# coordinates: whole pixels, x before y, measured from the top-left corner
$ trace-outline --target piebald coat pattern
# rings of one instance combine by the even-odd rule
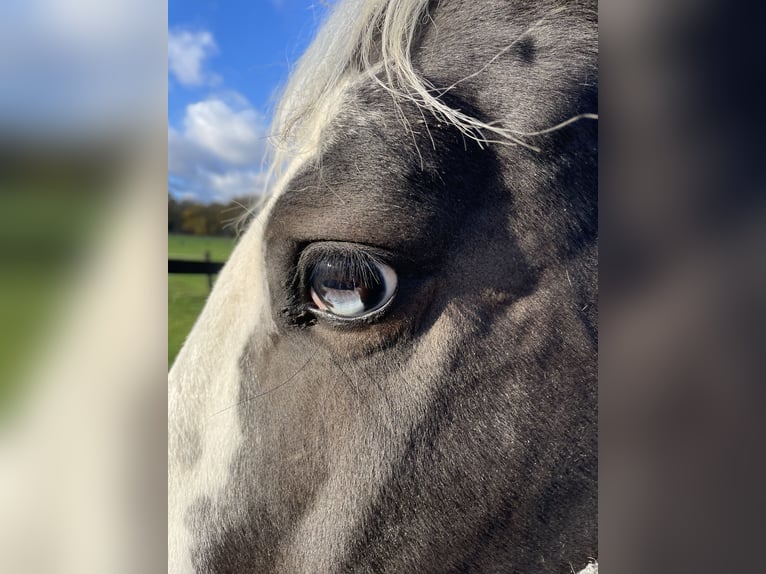
[[[289,82],[275,120],[274,133],[279,134],[268,194],[218,279],[208,302],[171,371],[169,394],[169,573],[414,573],[469,572],[518,574],[596,572],[597,549],[597,127],[597,26],[595,2],[351,0],[340,2]],[[312,266],[330,252],[382,261],[397,273],[396,293],[382,311],[360,320],[341,320],[316,311],[309,296]]]

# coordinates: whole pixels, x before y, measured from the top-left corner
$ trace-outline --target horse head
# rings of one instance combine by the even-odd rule
[[[340,2],[299,65],[287,86],[274,123],[279,138],[268,193],[228,262],[170,374],[169,431],[169,570],[173,572],[477,572],[562,573],[584,568],[597,553],[597,131],[592,116],[597,106],[597,23],[594,2],[365,0]]]

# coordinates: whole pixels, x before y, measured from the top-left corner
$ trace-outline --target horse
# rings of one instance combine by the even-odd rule
[[[597,184],[598,24],[596,2],[553,0],[343,0],[337,3],[289,78],[273,119],[274,149],[266,191],[169,373],[168,547],[169,573],[564,573],[597,571]]]

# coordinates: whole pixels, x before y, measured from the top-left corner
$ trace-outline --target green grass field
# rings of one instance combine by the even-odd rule
[[[192,275],[170,274],[168,278],[168,365],[172,364],[186,337],[200,312],[209,293],[206,275]],[[168,238],[168,259],[204,260],[205,251],[209,251],[211,260],[218,262],[226,261],[234,246],[234,240],[229,238],[188,236],[170,234]]]

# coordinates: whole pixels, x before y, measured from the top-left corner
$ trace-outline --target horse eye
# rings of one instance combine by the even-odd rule
[[[340,318],[355,319],[367,316],[380,309],[392,300],[397,288],[398,281],[396,272],[389,266],[373,259],[359,260],[346,260],[335,258],[321,261],[314,266],[310,280],[310,296],[317,308]]]

